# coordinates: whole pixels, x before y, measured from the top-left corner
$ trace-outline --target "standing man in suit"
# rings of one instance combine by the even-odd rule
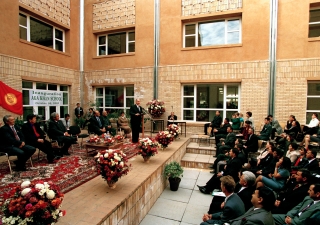
[[[75,115],[78,119],[79,118],[83,116],[83,109],[84,108],[80,107],[80,103],[77,103],[76,106],[75,111]]]
[[[247,157],[248,157],[248,153],[251,152],[257,152],[258,150],[258,137],[253,133],[253,129],[251,128],[249,128],[248,131],[248,139],[244,146],[243,146],[244,148],[243,149],[246,156]]]
[[[49,122],[48,134],[51,139],[53,140],[57,140],[59,142],[57,143],[63,144],[63,147],[61,149],[61,153],[64,155],[70,155],[70,153],[68,151],[69,147],[74,143],[76,142],[76,138],[71,136],[70,135],[67,131],[60,118],[59,114],[55,112],[54,111],[51,115],[51,118]]]
[[[60,158],[59,156],[55,156],[50,142],[46,140],[45,139],[45,134],[40,127],[38,123],[36,123],[36,115],[32,114],[31,114],[27,116],[27,123],[22,124],[22,131],[24,135],[26,140],[26,144],[27,144],[36,148],[37,148],[43,152],[47,155],[47,159],[49,163],[53,163],[55,159],[56,160]]]
[[[168,120],[172,120],[174,121],[177,120],[177,116],[173,114],[175,113],[174,112],[170,112],[172,113],[168,116]],[[176,124],[177,126],[177,123],[175,122],[170,122],[168,121],[167,124],[167,126],[171,124]]]
[[[270,138],[272,130],[272,128],[270,124],[270,118],[266,117],[265,120],[265,124],[262,129],[259,135],[257,135],[259,140],[264,140],[268,141]]]
[[[222,117],[220,115],[220,111],[216,111],[215,115],[211,123],[206,123],[204,126],[204,131],[205,135],[213,135],[213,129],[216,128],[220,128],[220,127],[222,123]],[[207,134],[207,131],[208,127],[212,127],[212,129],[211,134]]]
[[[234,193],[235,186],[235,182],[231,176],[224,176],[220,178],[221,184],[221,189],[224,194],[225,194],[226,198],[222,205],[221,204],[222,212],[215,213],[210,215],[208,214],[204,214],[203,219],[202,217],[203,221],[200,225],[216,224],[222,224],[228,221],[238,217],[244,214],[245,213],[245,209],[244,205],[242,201],[238,195]]]
[[[315,213],[319,212],[320,210],[320,184],[311,184],[308,192],[310,196],[306,196],[303,200],[303,201],[298,204],[285,214],[275,214],[273,215],[275,222],[276,225],[290,224],[295,225],[303,225],[305,224],[305,220],[310,217]]]
[[[21,132],[19,127],[15,125],[15,121],[14,117],[10,115],[6,115],[3,119],[4,124],[5,125],[0,128],[0,141],[3,151],[9,154],[10,155],[16,155],[18,159],[19,160],[15,161],[17,171],[26,171],[26,167],[25,165],[27,160],[33,155],[36,150],[34,147],[25,144],[25,139],[23,133]]]
[[[241,224],[252,225],[262,224],[265,225],[274,225],[274,220],[270,211],[272,207],[275,200],[275,197],[273,192],[269,189],[265,187],[261,187],[256,189],[252,195],[251,201],[253,205],[253,207],[246,212],[246,213],[235,219],[228,222],[232,225],[243,225]]]
[[[140,99],[136,99],[136,104],[132,105],[130,108],[131,123],[132,135],[132,143],[137,143],[139,140],[139,135],[141,123],[141,121],[143,113],[142,108],[140,105]]]
[[[90,125],[89,123],[88,129],[89,131],[94,133],[98,135],[102,135],[101,134],[106,132],[105,123],[104,119],[100,116],[100,112],[97,110],[96,109],[93,113],[93,116],[89,119]]]

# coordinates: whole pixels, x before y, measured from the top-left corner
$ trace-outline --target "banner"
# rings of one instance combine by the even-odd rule
[[[52,106],[63,105],[63,92],[55,91],[37,90],[29,90],[29,105],[36,106]]]
[[[16,114],[21,115],[23,114],[23,110],[22,93],[11,88],[1,81],[0,82],[0,104],[3,108]]]

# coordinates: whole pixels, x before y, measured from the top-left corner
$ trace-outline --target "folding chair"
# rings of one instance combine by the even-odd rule
[[[6,156],[8,164],[10,170],[10,174],[12,174],[12,170],[10,161],[9,157],[11,156],[7,153],[5,152],[0,152],[0,156]],[[30,160],[31,167],[33,167],[33,165],[31,157],[29,158]]]
[[[81,134],[81,130],[79,126],[70,126],[69,129],[69,134],[75,137],[76,137],[78,138],[76,139],[81,138],[80,150],[81,148],[82,150],[83,138],[85,138],[89,137],[89,134]]]

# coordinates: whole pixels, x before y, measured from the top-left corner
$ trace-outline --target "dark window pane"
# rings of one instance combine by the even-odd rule
[[[63,42],[62,42],[58,40],[56,40],[55,43],[55,50],[62,51],[63,51]]]
[[[57,29],[55,29],[55,38],[63,41],[63,32]]]
[[[47,88],[46,84],[44,83],[36,83],[36,89],[46,90]]]
[[[194,98],[192,97],[187,97],[189,98],[184,98],[184,103],[183,108],[194,108]]]
[[[38,106],[38,117],[39,117],[43,120],[47,118],[44,118],[46,114],[45,113],[45,107],[41,106]]]
[[[309,35],[308,37],[310,38],[315,37],[319,37],[320,35],[320,24],[312,24],[314,25],[309,25]]]
[[[63,103],[64,105],[68,104],[68,93],[63,93]]]
[[[54,112],[56,112],[56,106],[49,106],[49,115],[50,115]],[[60,113],[60,118],[63,118],[64,115],[61,115]]]
[[[129,39],[127,40],[131,41],[135,41],[135,32],[129,32],[128,36],[129,34]]]
[[[134,103],[134,98],[126,98],[126,107],[129,107],[133,105]]]
[[[99,55],[106,55],[106,46],[99,46]]]
[[[57,85],[53,84],[48,84],[48,90],[57,90]]]
[[[185,85],[184,88],[184,96],[193,96],[194,94],[194,86],[192,85]]]
[[[307,101],[307,110],[320,110],[320,97],[318,98],[308,98]]]
[[[60,89],[60,91],[68,91],[68,86],[62,86],[61,84]]]
[[[197,116],[196,121],[209,121],[209,111],[205,110],[197,110]]]
[[[34,43],[40,44],[40,45],[48,47],[53,48],[53,27],[40,21],[33,18],[30,18],[30,41]]]
[[[108,55],[117,54],[126,53],[126,33],[120,33],[118,34],[114,34],[108,35]]]
[[[107,44],[106,43],[106,36],[101,36],[97,39],[99,39],[99,45]]]
[[[22,81],[22,88],[25,88],[32,89],[33,85],[32,87],[32,82],[24,81]]]
[[[96,88],[96,96],[103,96],[103,88]]]
[[[135,42],[132,42],[128,44],[130,46],[128,48],[128,52],[135,52]]]
[[[232,115],[237,112],[239,111],[227,111],[226,114],[226,118],[230,118],[229,119],[231,123]]]
[[[224,97],[223,84],[199,84],[201,85],[197,85],[197,93],[198,97],[197,108],[214,108],[219,109],[223,108],[223,101]]]
[[[132,86],[128,87],[126,87],[126,96],[134,96],[134,87]]]
[[[310,11],[310,15],[309,22],[319,22],[320,20],[320,9],[316,9],[318,10],[312,10]]]
[[[183,113],[183,120],[193,120],[194,118],[194,111],[192,110],[184,110]]]
[[[19,27],[20,35],[20,39],[27,40],[27,29],[23,27]]]
[[[27,26],[27,17],[25,15],[21,14],[19,14],[19,24],[23,26]]]
[[[308,91],[307,95],[320,95],[320,83],[308,83]]]
[[[103,99],[101,98],[96,98],[96,107],[99,108],[97,107],[102,107],[103,105]]]
[[[23,107],[23,117],[24,119],[22,120],[26,121],[27,115],[32,114],[33,114],[33,107]]]
[[[188,24],[190,25],[186,25],[185,28],[185,35],[195,34],[195,30],[196,26],[195,24]]]
[[[185,47],[195,47],[195,36],[186,36],[185,39]]]
[[[68,106],[60,106],[60,118],[63,118],[65,114],[66,114],[70,113],[68,111]]]
[[[106,87],[105,90],[105,106],[108,107],[123,107],[124,105],[124,98],[123,87]]]
[[[29,90],[24,90],[22,91],[23,95],[23,105],[29,105],[30,104],[29,99]]]

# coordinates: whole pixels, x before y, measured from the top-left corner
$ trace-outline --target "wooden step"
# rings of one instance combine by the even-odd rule
[[[190,153],[186,153],[182,159],[181,160],[181,166],[190,168],[209,169],[209,166],[211,166],[216,158],[211,155],[199,154]]]

